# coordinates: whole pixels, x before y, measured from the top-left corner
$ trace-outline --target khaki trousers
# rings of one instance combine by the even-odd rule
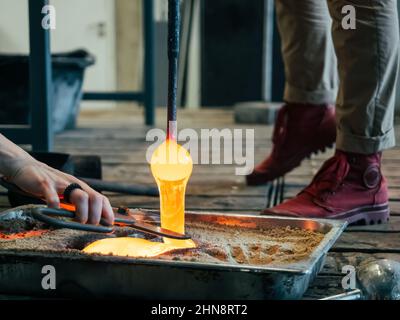
[[[343,151],[367,154],[374,153],[395,146],[395,137],[393,129],[396,82],[399,64],[399,38],[397,5],[396,0],[275,0],[278,26],[282,41],[282,50],[285,67],[286,82],[284,96],[286,102],[320,104],[336,102],[337,126],[337,136],[336,147]],[[342,19],[347,15],[342,13],[342,8],[346,5],[351,5],[355,8],[356,18],[356,29],[346,29],[342,28]]]

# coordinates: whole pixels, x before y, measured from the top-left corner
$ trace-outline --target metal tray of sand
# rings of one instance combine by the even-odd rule
[[[44,225],[29,218],[29,206],[12,210],[0,215],[0,293],[5,294],[19,294],[40,296],[112,298],[171,299],[299,299],[322,267],[326,254],[346,226],[346,222],[327,220],[290,218],[284,217],[203,212],[186,212],[186,230],[198,247],[192,249],[176,250],[151,258],[137,258],[83,253],[82,249],[94,241],[108,237],[137,237],[154,241],[161,241],[131,229],[119,228],[112,234],[102,234],[66,229],[49,229]],[[44,290],[42,286],[43,275],[42,270],[45,265],[52,265],[56,273],[56,290]],[[146,210],[150,218],[157,222],[159,212]]]

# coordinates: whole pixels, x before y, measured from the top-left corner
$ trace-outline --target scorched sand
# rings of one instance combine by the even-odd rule
[[[216,224],[209,224],[203,223],[191,223],[187,225],[187,232],[198,245],[195,249],[178,250],[158,256],[157,259],[212,263],[222,263],[250,265],[280,265],[298,262],[308,257],[325,236],[318,232],[290,227],[280,227],[268,229],[249,229],[237,227],[229,227]],[[56,252],[68,255],[87,255],[79,251],[92,242],[103,238],[129,235],[149,239],[153,238],[128,228],[118,228],[114,234],[104,234],[64,229],[50,230],[38,236],[14,239],[0,238],[0,250],[15,251],[29,251]],[[6,230],[11,228],[14,233],[23,232],[27,224],[16,221],[11,227],[10,222],[0,222],[0,233],[5,233]],[[44,225],[28,223],[28,230],[40,230]],[[6,234],[10,235],[9,230]]]

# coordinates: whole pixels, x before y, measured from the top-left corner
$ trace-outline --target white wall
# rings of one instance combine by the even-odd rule
[[[60,52],[72,50],[79,48],[84,48],[96,56],[97,61],[95,66],[88,68],[85,78],[84,89],[89,90],[115,90],[116,86],[115,29],[115,0],[50,0],[50,4],[56,7],[56,30],[51,31],[51,46],[52,52]],[[28,25],[28,0],[0,0],[0,53],[29,53]],[[104,36],[100,31],[100,24],[104,24]]]
[[[29,51],[28,30],[28,16],[27,5],[28,1],[24,0],[0,0],[0,52],[5,53],[26,53]]]

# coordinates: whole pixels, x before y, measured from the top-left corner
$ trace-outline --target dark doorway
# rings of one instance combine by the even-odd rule
[[[203,106],[227,106],[242,101],[261,100],[263,87],[263,56],[264,34],[264,0],[245,1],[241,0],[202,0],[202,78],[201,82]]]

